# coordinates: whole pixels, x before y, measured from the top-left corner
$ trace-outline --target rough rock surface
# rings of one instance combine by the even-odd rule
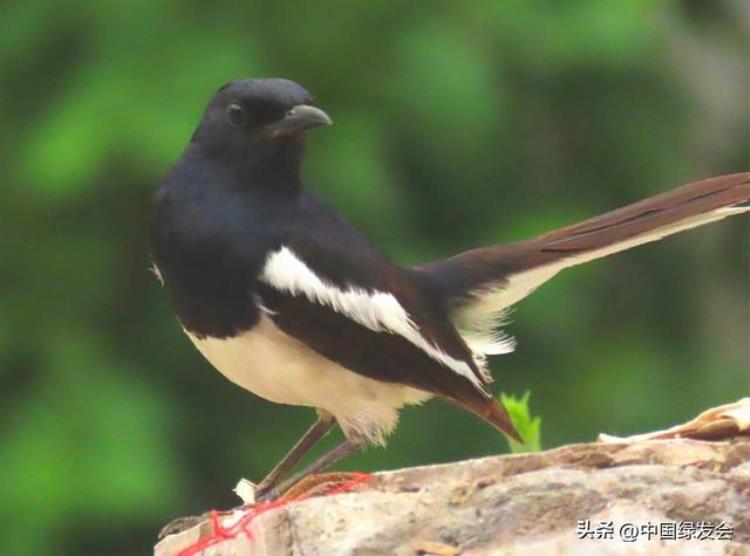
[[[750,554],[750,437],[718,442],[677,439],[629,443],[599,443],[572,445],[540,453],[491,457],[450,464],[413,468],[377,474],[354,492],[299,501],[258,515],[249,525],[250,536],[242,534],[214,545],[201,554],[232,554],[316,556],[347,555],[357,556],[434,554],[440,556],[506,554]],[[173,555],[212,531],[209,523],[205,523],[166,538],[155,547],[157,556]],[[692,526],[707,532],[706,522],[726,528],[714,530],[709,539],[699,540],[700,532],[690,538],[666,540],[653,530],[649,540],[648,528],[667,522],[689,522],[678,529],[684,537]],[[606,535],[606,522],[612,521],[612,539],[579,538],[579,520],[589,520],[590,528]],[[620,528],[629,522],[641,528],[634,543],[620,539]]]

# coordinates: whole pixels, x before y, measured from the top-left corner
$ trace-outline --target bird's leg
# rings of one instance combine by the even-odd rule
[[[282,482],[276,487],[271,490],[265,492],[263,497],[259,500],[268,500],[276,498],[281,495],[303,479],[310,475],[323,470],[332,464],[358,451],[362,446],[347,439],[343,441],[331,450],[320,457],[303,470]],[[256,500],[258,499],[256,494]]]
[[[299,440],[276,466],[272,469],[256,488],[256,499],[259,500],[266,497],[265,495],[272,491],[277,483],[282,479],[288,475],[293,468],[315,444],[329,432],[335,423],[334,417],[329,413],[319,410],[317,420]]]

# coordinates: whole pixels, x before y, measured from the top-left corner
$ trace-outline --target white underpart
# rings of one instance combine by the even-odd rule
[[[475,301],[455,310],[451,316],[458,328],[468,334],[477,331],[488,333],[492,328],[494,315],[502,316],[507,309],[527,296],[562,270],[647,243],[659,240],[669,235],[716,221],[734,215],[749,211],[750,207],[726,207],[693,216],[666,226],[656,228],[648,232],[605,247],[566,258],[549,265],[542,266],[512,275],[505,281],[496,286],[474,292]],[[492,342],[487,347],[477,346],[478,350],[489,353],[486,349],[492,349]]]
[[[417,327],[408,313],[392,294],[375,290],[370,291],[351,285],[344,290],[316,275],[312,270],[287,247],[281,247],[278,251],[272,252],[268,257],[260,276],[260,280],[275,288],[295,296],[304,295],[311,301],[326,306],[356,322],[374,331],[380,332],[384,331],[400,335],[431,357],[456,373],[465,377],[481,388],[481,382],[469,365],[446,354],[420,334]]]
[[[384,443],[386,435],[397,425],[398,411],[403,405],[420,403],[430,398],[431,394],[401,384],[380,382],[347,370],[319,354],[304,344],[280,330],[266,314],[262,313],[258,324],[252,329],[232,338],[222,339],[207,337],[199,338],[186,331],[191,340],[208,361],[231,381],[263,398],[277,403],[315,407],[326,410],[336,418],[347,437],[357,442]]]
[[[501,329],[508,323],[508,311],[501,311],[498,313],[492,313],[484,316],[483,320],[467,323],[459,329],[459,333],[469,347],[474,353],[478,353],[484,355],[500,355],[513,352],[516,346],[516,340]]]

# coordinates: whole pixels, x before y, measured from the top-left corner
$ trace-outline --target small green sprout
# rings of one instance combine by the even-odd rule
[[[501,393],[500,397],[501,403],[505,406],[516,429],[519,433],[523,440],[522,444],[508,438],[509,444],[512,453],[533,452],[541,451],[541,435],[540,431],[541,425],[541,416],[532,417],[529,407],[530,392],[526,391],[522,396],[518,397]]]

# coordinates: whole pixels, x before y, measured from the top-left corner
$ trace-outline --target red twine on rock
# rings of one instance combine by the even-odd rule
[[[232,526],[226,527],[221,524],[218,511],[214,510],[209,513],[212,533],[180,551],[177,556],[196,556],[208,548],[224,541],[234,539],[243,533],[251,540],[253,536],[250,527],[255,518],[270,510],[286,506],[292,503],[304,500],[309,496],[302,495],[297,497],[276,499],[272,501],[255,504],[247,509],[246,513]],[[368,473],[353,473],[352,478],[325,492],[322,496],[331,496],[348,492],[357,486],[366,482],[372,477]]]

